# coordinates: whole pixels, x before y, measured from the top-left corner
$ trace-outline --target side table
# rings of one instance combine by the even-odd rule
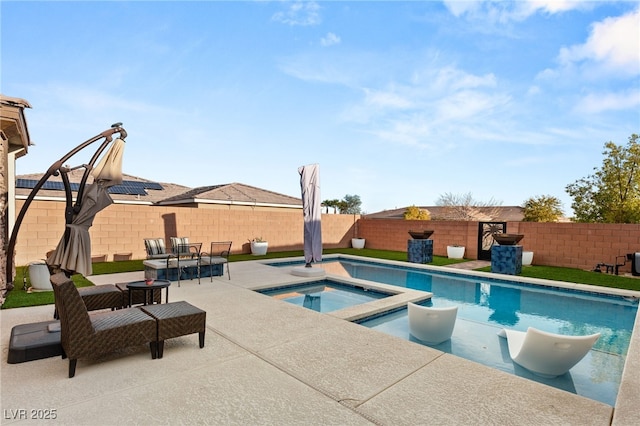
[[[129,282],[126,286],[129,291],[129,306],[131,306],[133,298],[132,295],[134,291],[143,291],[144,293],[143,305],[153,304],[153,290],[165,288],[166,289],[165,298],[165,303],[168,303],[168,293],[171,282],[167,280],[154,280],[152,284],[147,284],[145,280]]]

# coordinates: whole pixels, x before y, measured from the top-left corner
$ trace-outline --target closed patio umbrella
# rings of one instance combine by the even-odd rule
[[[310,267],[312,262],[322,262],[322,256],[321,210],[321,200],[319,178],[319,164],[313,164],[299,167],[300,180],[302,197],[304,224],[304,253],[306,266]]]
[[[114,202],[108,192],[108,187],[122,183],[122,157],[124,149],[124,140],[117,138],[92,172],[94,180],[92,184],[87,185],[81,199],[80,209],[70,223],[66,225],[67,229],[56,248],[47,259],[47,264],[71,273],[79,273],[86,276],[92,274],[91,251],[91,243],[89,230],[97,213]]]

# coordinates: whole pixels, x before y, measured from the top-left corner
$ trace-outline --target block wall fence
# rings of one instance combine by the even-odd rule
[[[301,210],[267,209],[230,207],[220,208],[166,207],[126,204],[113,204],[97,215],[91,228],[92,252],[94,256],[105,256],[108,261],[114,260],[114,255],[131,253],[133,259],[145,258],[143,238],[155,237],[186,236],[193,242],[202,242],[205,252],[210,241],[233,240],[232,252],[237,253],[249,253],[248,238],[259,237],[269,240],[269,251],[301,250],[303,245],[303,219]],[[525,251],[534,251],[534,264],[569,267],[590,270],[600,263],[616,264],[616,257],[640,251],[640,224],[596,224],[560,223],[507,222],[507,232],[526,235],[521,242]],[[322,217],[323,244],[325,248],[350,247],[351,238],[357,236],[366,239],[366,248],[402,251],[407,251],[408,230],[433,230],[434,255],[446,256],[446,245],[462,245],[466,247],[465,258],[477,259],[478,222],[456,221],[409,221],[393,219],[369,219],[354,215],[341,215],[327,214]],[[24,265],[42,258],[58,244],[64,230],[64,202],[35,200],[26,214],[19,232],[15,253],[15,265]],[[620,272],[630,272],[630,266],[628,261]],[[23,201],[17,200],[17,212],[22,207]]]
[[[143,238],[163,237],[168,244],[170,236],[188,237],[191,242],[203,242],[202,250],[207,252],[211,241],[233,241],[232,253],[250,253],[248,239],[260,237],[268,241],[270,251],[300,250],[303,246],[303,215],[301,209],[279,209],[263,210],[244,207],[218,208],[162,207],[158,206],[123,204],[113,204],[97,214],[90,229],[92,256],[106,256],[107,261],[114,261],[114,255],[131,253],[131,259],[142,259],[146,257]],[[65,202],[34,200],[25,215],[17,237],[15,252],[15,264],[19,266],[44,259],[47,252],[55,248],[62,237],[65,228],[64,215]],[[325,248],[349,247],[359,215],[322,215],[323,244]],[[16,207],[19,212],[25,202],[19,199]]]
[[[523,234],[524,238],[520,242],[524,250],[534,252],[533,265],[557,266],[591,270],[599,263],[616,264],[616,256],[624,256],[628,253],[640,252],[640,224],[602,224],[567,223],[507,222],[507,233]],[[451,245],[462,245],[466,247],[465,258],[476,259],[478,254],[478,222],[454,221],[416,221],[373,219],[362,218],[358,221],[357,228],[359,235],[366,239],[366,248],[407,251],[408,230],[435,230],[431,238],[434,242],[434,255],[446,256],[446,246]],[[630,272],[631,266],[628,260],[626,265],[620,268],[620,272]]]

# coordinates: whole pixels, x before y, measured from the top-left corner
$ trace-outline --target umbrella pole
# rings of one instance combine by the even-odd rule
[[[118,133],[120,138],[124,140],[127,134],[121,123],[115,123],[108,129],[79,145],[66,154],[59,160],[53,163],[31,191],[20,211],[16,219],[8,245],[6,253],[7,257],[6,262],[6,286],[0,295],[0,301],[3,301],[6,293],[14,288],[14,282],[13,269],[15,247],[17,239],[17,235],[25,215],[37,193],[51,176],[57,176],[62,173],[61,177],[65,188],[66,205],[65,214],[65,220],[66,224],[70,224],[73,217],[80,209],[82,196],[87,178],[97,159],[112,140],[113,134]],[[80,151],[97,141],[104,138],[104,140],[93,156],[88,165],[83,165],[86,169],[81,182],[76,200],[75,206],[72,205],[72,194],[69,181],[67,174],[71,169],[64,167],[65,162]],[[68,242],[68,233],[65,229],[65,241]]]

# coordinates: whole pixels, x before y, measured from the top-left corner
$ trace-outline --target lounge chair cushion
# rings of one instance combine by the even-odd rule
[[[188,237],[171,237],[170,240],[171,240],[172,252],[177,255],[189,255],[190,253],[189,245],[189,241]]]

